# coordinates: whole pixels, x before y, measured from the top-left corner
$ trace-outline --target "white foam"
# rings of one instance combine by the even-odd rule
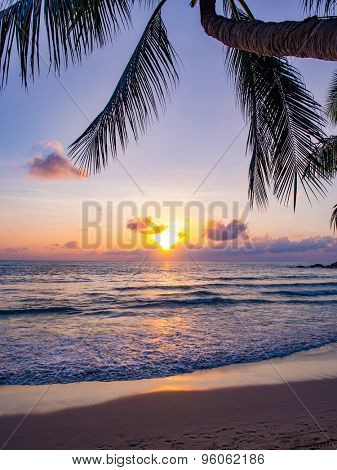
[[[88,406],[102,403],[115,399],[140,394],[161,391],[193,391],[232,387],[252,386],[325,379],[330,378],[337,378],[337,344],[333,343],[320,348],[299,352],[286,357],[253,363],[232,365],[170,377],[132,381],[106,382],[83,382],[79,383],[29,386],[0,386],[0,416],[31,413],[42,413],[83,406]]]

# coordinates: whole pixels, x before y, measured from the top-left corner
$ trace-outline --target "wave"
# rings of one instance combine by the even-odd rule
[[[327,282],[311,282],[313,283],[305,282],[298,282],[300,283],[295,282],[291,283],[273,284],[260,284],[260,286],[265,287],[309,287],[307,288],[314,287],[337,287],[337,282],[331,281]]]
[[[250,362],[283,355],[337,341],[337,273],[330,271],[321,272],[306,270],[299,271],[282,266],[238,266],[203,264],[201,269],[193,264],[152,264],[142,273],[137,263],[115,264],[74,263],[71,268],[67,263],[27,264],[24,269],[19,266],[10,277],[5,274],[0,290],[7,302],[0,305],[0,333],[2,337],[2,360],[0,364],[0,384],[19,383],[23,384],[68,382],[90,380],[127,380],[162,376],[242,362]]]
[[[337,290],[322,290],[300,291],[280,290],[278,291],[263,291],[264,294],[271,295],[291,296],[307,297],[328,296],[337,296]]]
[[[192,284],[184,285],[161,285],[155,284],[157,285],[150,285],[134,286],[130,286],[114,287],[113,289],[117,291],[131,291],[135,290],[137,291],[156,290],[175,290],[179,289],[184,290],[190,289],[197,286]]]
[[[312,343],[308,342],[271,348],[257,353],[253,351],[248,352],[240,351],[236,352],[223,351],[218,357],[213,357],[207,354],[200,354],[197,359],[186,355],[179,361],[173,361],[169,363],[165,360],[154,363],[142,360],[141,364],[127,363],[115,365],[112,361],[109,366],[98,364],[94,366],[63,368],[57,371],[50,366],[45,367],[43,375],[37,367],[16,369],[14,374],[10,368],[0,369],[0,385],[41,385],[57,383],[64,383],[100,381],[102,382],[139,380],[173,376],[179,374],[190,373],[194,371],[211,369],[235,364],[252,363],[283,357],[302,351],[310,351],[337,342],[337,338],[335,334],[329,338],[320,340]]]
[[[115,287],[114,290],[121,292],[145,291],[149,290],[170,291],[189,291],[196,288],[203,289],[218,287],[221,288],[229,287],[238,288],[257,289],[264,288],[287,287],[337,287],[337,282],[331,281],[327,282],[298,282],[278,284],[272,284],[264,282],[251,284],[249,283],[217,282],[210,282],[202,284],[197,284],[167,285],[156,285],[128,286]],[[95,292],[96,293],[88,293],[89,296],[99,296],[99,293]],[[254,280],[258,281],[258,279],[250,279]]]
[[[319,275],[316,273],[312,274],[300,275],[277,275],[273,276],[273,280],[292,279],[290,280],[299,279],[297,280],[304,279],[325,279],[329,277],[326,275]],[[259,280],[263,281],[267,278],[263,277],[257,276],[251,276],[247,277],[243,276],[237,276],[233,277],[225,276],[227,277],[222,277],[212,278],[209,280],[226,281],[259,281]],[[203,280],[205,278],[199,278],[199,280]],[[333,274],[329,272],[330,277]]]
[[[93,316],[113,318],[119,318],[138,317],[143,315],[143,313],[141,312],[134,311],[126,310],[128,311],[122,310],[117,310],[113,311],[109,310],[94,310],[90,311],[86,311],[81,314],[83,316]]]
[[[298,300],[294,299],[288,300],[266,299],[262,298],[240,299],[224,298],[220,296],[214,296],[206,298],[159,300],[139,302],[135,303],[131,302],[130,304],[122,307],[126,309],[139,309],[175,307],[190,307],[204,305],[240,305],[238,304],[246,305],[259,304],[261,305],[268,304],[321,304],[319,305],[337,303],[337,299],[329,300],[303,300],[305,299]]]
[[[69,307],[50,307],[46,308],[41,308],[19,309],[4,309],[0,310],[0,316],[11,315],[29,315],[52,314],[76,314],[81,313],[81,310],[75,308]]]
[[[92,280],[88,278],[64,279],[53,279],[49,273],[47,279],[41,278],[40,274],[34,278],[29,279],[29,282],[34,282],[34,284],[59,284],[82,283],[92,283]],[[7,278],[3,277],[0,282],[0,285],[13,284],[23,284],[27,283],[27,280],[21,273],[19,278],[16,276],[11,275],[11,278],[9,275],[5,275]],[[28,274],[25,276],[28,277]]]
[[[337,303],[337,299],[299,299],[291,298],[293,299],[248,298],[226,298],[217,295],[213,292],[203,291],[197,291],[190,294],[197,296],[192,298],[172,299],[144,300],[138,299],[134,301],[124,302],[116,302],[105,300],[102,304],[111,303],[111,308],[91,308],[87,306],[82,306],[82,308],[62,307],[35,308],[15,309],[6,309],[0,310],[0,316],[19,315],[94,315],[108,316],[112,318],[135,316],[141,316],[144,310],[148,311],[157,309],[178,308],[186,308],[206,306],[232,306],[245,305],[298,304],[326,305]],[[321,296],[331,294],[331,291],[321,291],[317,294],[310,292],[302,293],[287,291],[268,292],[267,290],[266,294],[296,297],[296,296],[309,297]],[[337,292],[333,295],[337,296]]]

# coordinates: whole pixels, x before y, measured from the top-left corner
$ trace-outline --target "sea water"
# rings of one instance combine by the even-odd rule
[[[280,264],[155,262],[151,263],[86,262],[0,261],[0,384],[34,384],[126,380],[167,376],[230,364],[257,361],[317,347],[337,341],[337,272],[329,269],[300,268],[287,264]]]

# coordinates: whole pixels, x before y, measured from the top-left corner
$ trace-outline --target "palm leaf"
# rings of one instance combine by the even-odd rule
[[[326,105],[327,111],[327,113],[333,124],[337,124],[337,72],[335,72],[332,79],[328,93],[327,101]]]
[[[250,9],[245,0],[237,0],[237,1],[240,5],[241,9],[236,6],[235,0],[223,0],[222,3],[224,16],[227,17],[231,17],[237,19],[243,18],[246,16],[250,19],[254,19],[254,17]]]
[[[70,62],[78,62],[84,56],[92,52],[95,47],[100,47],[111,41],[118,31],[130,23],[130,12],[135,0],[15,0],[2,2],[0,13],[0,75],[2,86],[6,84],[8,77],[10,62],[15,44],[19,55],[22,81],[27,86],[28,72],[34,77],[35,67],[39,65],[39,53],[41,17],[44,17],[45,28],[47,33],[50,63],[54,67],[55,71],[59,71],[63,60],[65,67]]]
[[[333,135],[325,138],[314,147],[312,157],[307,170],[308,174],[317,175],[329,181],[337,175],[337,136]],[[337,124],[337,72],[335,72],[332,79],[328,94],[326,105],[326,112],[333,124]]]
[[[335,205],[333,209],[332,215],[331,216],[330,223],[331,229],[332,227],[335,232],[337,229],[337,205]]]
[[[303,186],[307,194],[309,190],[315,193],[324,193],[324,187],[319,178],[315,177],[308,178],[306,171],[312,155],[314,143],[319,142],[324,138],[321,130],[322,122],[319,112],[319,106],[306,89],[297,70],[285,60],[274,57],[263,57],[242,51],[232,50],[227,53],[227,62],[230,74],[234,79],[238,100],[241,105],[246,120],[250,122],[248,145],[252,152],[249,176],[249,193],[251,204],[255,202],[259,206],[266,206],[268,199],[268,188],[272,187],[273,192],[280,201],[287,205],[293,193],[295,208],[299,182]]]
[[[252,54],[233,49],[227,49],[227,54],[226,61],[230,75],[235,85],[238,102],[241,108],[246,121],[250,122],[250,125],[247,144],[247,149],[251,149],[252,155],[249,172],[249,195],[252,203],[255,197],[256,204],[261,207],[266,206],[268,201],[268,190],[270,185],[271,163],[269,148],[269,135],[266,128],[265,116],[259,110],[259,103],[261,100],[261,93],[267,92],[267,90],[258,89],[255,80],[256,78],[255,65]]]
[[[308,175],[317,176],[327,181],[333,179],[337,174],[337,136],[326,137],[321,143],[317,144],[312,155],[307,171]]]
[[[223,0],[222,4],[223,8],[223,12],[225,17],[229,17],[238,18],[239,16],[239,11],[237,8],[234,0]]]
[[[324,186],[319,179],[306,177],[306,170],[308,163],[311,159],[312,150],[316,144],[322,142],[325,137],[322,128],[324,122],[320,115],[321,111],[320,107],[306,88],[298,71],[293,67],[289,65],[287,61],[276,58],[271,58],[275,86],[270,89],[278,110],[274,124],[277,130],[277,143],[274,154],[273,162],[274,184],[274,192],[278,198],[287,202],[291,194],[291,186],[293,189],[295,209],[298,183],[301,182],[307,195],[309,190],[314,194],[325,194]]]
[[[232,9],[232,5],[230,1],[231,0],[223,0],[223,12],[225,17],[228,17],[232,15],[233,14]]]
[[[117,156],[119,144],[124,152],[128,143],[130,131],[137,142],[140,135],[144,133],[154,118],[158,118],[158,107],[164,109],[172,88],[176,85],[178,80],[177,69],[177,54],[168,39],[166,29],[161,17],[161,9],[166,0],[162,0],[154,12],[109,101],[102,111],[79,138],[70,146],[70,154],[86,173],[96,172],[107,165],[110,150],[113,157]]]
[[[322,11],[324,15],[328,16],[335,13],[337,2],[337,0],[302,0],[302,2],[303,6],[306,11],[313,12],[318,14]]]

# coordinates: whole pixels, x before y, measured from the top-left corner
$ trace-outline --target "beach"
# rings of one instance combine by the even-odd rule
[[[337,444],[337,346],[333,345],[298,353],[286,357],[254,363],[235,365],[159,379],[118,382],[99,382],[34,386],[4,386],[0,388],[0,440],[5,449],[334,449]]]

